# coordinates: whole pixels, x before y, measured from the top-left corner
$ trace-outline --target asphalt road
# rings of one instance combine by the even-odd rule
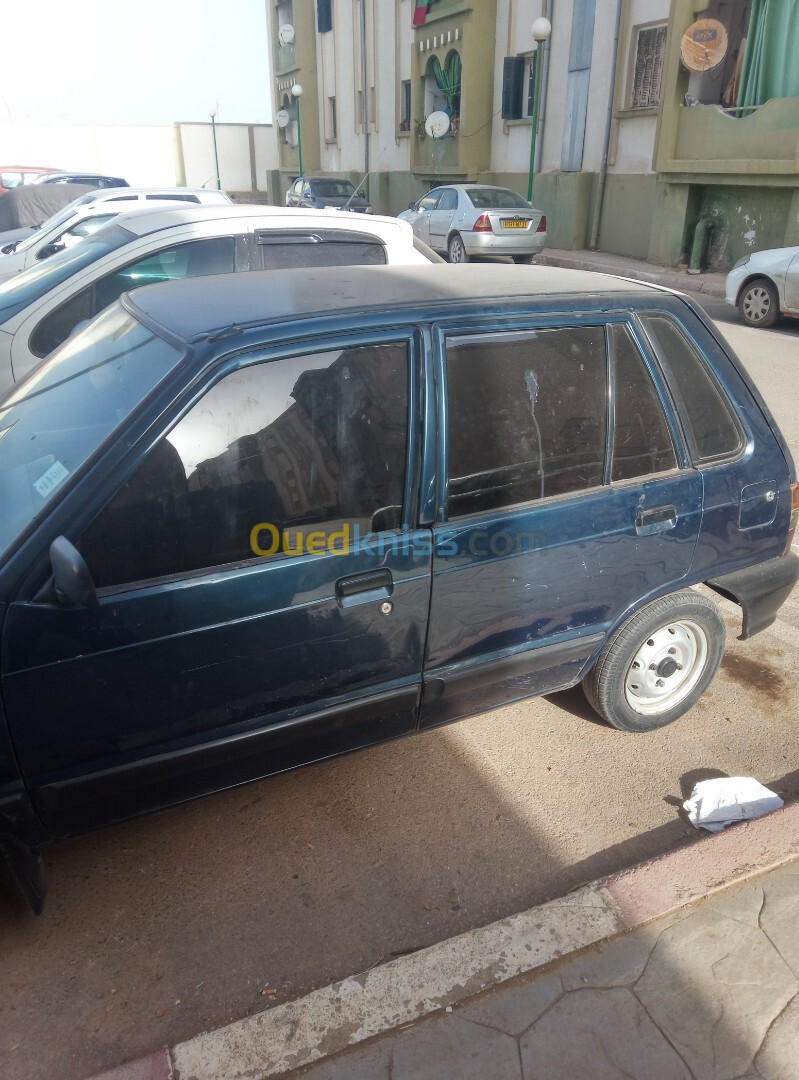
[[[51,896],[43,917],[31,918],[11,892],[0,890],[0,1075],[9,1080],[79,1080],[102,1068],[286,1000],[328,982],[543,901],[597,876],[691,841],[695,834],[676,809],[696,780],[717,773],[752,775],[789,797],[799,796],[799,755],[797,751],[799,599],[788,603],[783,621],[748,644],[735,641],[735,609],[729,606],[729,646],[722,673],[701,703],[677,725],[646,736],[620,734],[595,720],[577,690],[511,706],[459,724],[290,774],[62,844],[46,853]],[[766,332],[746,329],[719,303],[708,308],[755,377],[798,457],[799,323]]]

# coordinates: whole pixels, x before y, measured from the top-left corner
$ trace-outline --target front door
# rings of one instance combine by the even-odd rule
[[[415,727],[430,590],[430,543],[414,544],[415,533],[401,531],[411,512],[417,429],[418,355],[412,336],[355,344],[329,342],[299,354],[229,363],[223,374],[181,407],[102,510],[68,535],[81,551],[98,587],[99,607],[78,609],[33,600],[11,604],[4,624],[3,693],[18,761],[41,814],[54,834],[63,835],[401,734]]]
[[[785,290],[785,308],[795,313],[799,313],[799,254],[797,254],[789,265],[786,275]]]
[[[457,207],[458,198],[456,190],[451,188],[444,188],[437,204],[429,213],[429,220],[430,246],[437,250],[446,250],[452,223]]]
[[[446,432],[446,484],[435,529],[434,570],[421,722],[424,727],[574,682],[610,629],[630,607],[680,581],[690,568],[702,515],[702,486],[699,474],[686,466],[682,448],[678,449],[664,411],[662,394],[628,324],[579,324],[477,334],[441,334],[440,386],[445,387],[441,426]]]

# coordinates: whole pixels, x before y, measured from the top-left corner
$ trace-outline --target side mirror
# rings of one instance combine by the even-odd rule
[[[414,210],[414,211],[418,209],[418,204],[415,202],[411,202],[408,207],[409,210]]]
[[[98,607],[99,603],[94,583],[87,565],[79,551],[63,536],[59,536],[51,544],[50,555],[56,598],[59,603],[65,606]]]

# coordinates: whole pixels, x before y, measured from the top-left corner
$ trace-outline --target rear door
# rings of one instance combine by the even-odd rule
[[[629,321],[598,318],[473,333],[442,329],[438,335],[440,404],[442,486],[435,537],[430,627],[425,662],[422,726],[436,724],[515,699],[571,684],[625,613],[648,598],[676,587],[689,571],[702,519],[702,478],[688,466],[660,378]]]
[[[29,597],[10,605],[4,627],[2,687],[18,761],[40,812],[56,836],[90,827],[402,734],[415,728],[430,594],[431,547],[429,530],[413,530],[419,415],[419,350],[411,333],[373,334],[366,339],[324,340],[311,347],[230,362],[159,430],[141,462],[124,470],[104,507],[91,520],[77,507],[69,536],[79,546],[99,588],[98,609],[70,609]]]

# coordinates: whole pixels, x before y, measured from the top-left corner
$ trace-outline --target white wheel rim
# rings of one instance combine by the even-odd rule
[[[771,309],[771,298],[767,290],[762,287],[755,287],[748,291],[743,300],[743,309],[746,316],[751,322],[760,322],[768,315]]]
[[[651,634],[640,646],[629,667],[624,682],[625,697],[630,708],[643,715],[657,715],[670,710],[683,701],[693,690],[699,681],[706,665],[708,654],[708,643],[705,631],[695,622],[682,620],[669,623]]]

